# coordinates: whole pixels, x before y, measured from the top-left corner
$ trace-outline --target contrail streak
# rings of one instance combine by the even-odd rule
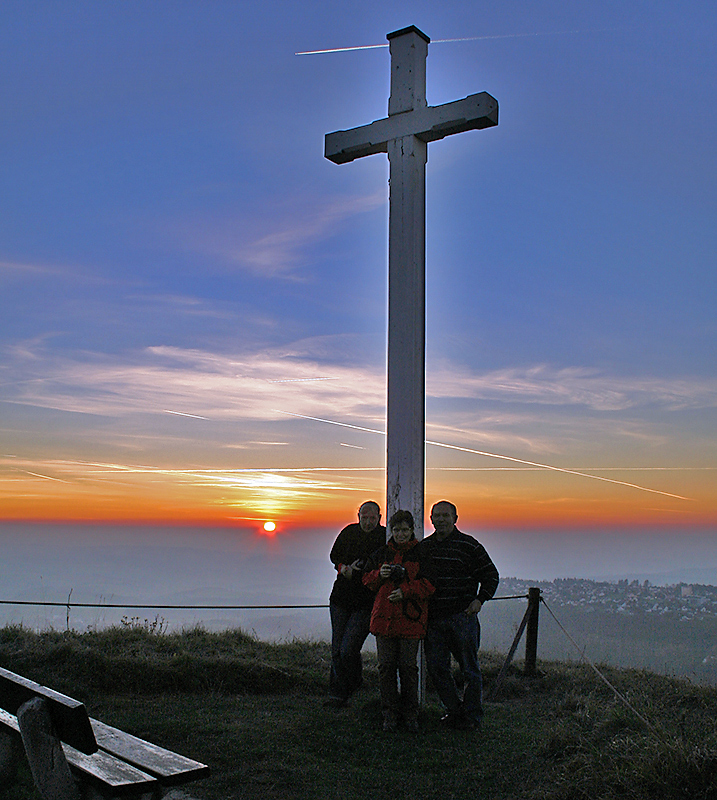
[[[276,409],[272,409],[275,413],[279,413],[297,417],[300,418],[311,420],[348,428],[383,435],[385,435],[385,432],[345,423],[315,417]]]
[[[66,483],[68,483],[68,481],[53,477],[37,473],[31,472],[26,470],[22,470],[27,474],[36,477],[48,480]]]
[[[390,46],[387,44],[380,44],[376,45],[356,46],[351,47],[327,49],[321,50],[296,52],[295,56],[322,54],[363,50],[386,48]]]
[[[560,467],[508,456],[429,440],[425,440],[425,444],[475,454],[487,457],[500,459],[543,469],[589,478],[674,498],[684,500],[693,499],[675,494],[658,490],[627,482]],[[387,435],[382,431],[363,427],[281,410],[275,410],[276,412],[301,418],[378,434]]]
[[[273,380],[268,380],[269,383],[298,382],[324,381],[329,380],[339,380],[335,377],[316,377],[314,378],[285,379]]]
[[[671,493],[657,490],[631,483],[583,472],[525,460],[498,454],[494,454],[468,448],[436,442],[426,440],[426,444],[430,444],[441,447],[490,457],[503,459],[518,463],[540,468],[585,477],[638,489],[649,492],[684,500],[688,500],[693,499]]]
[[[717,467],[598,467],[592,467],[580,468],[580,471],[584,471],[591,470],[603,472],[608,471],[616,471],[620,472],[629,471],[694,471],[717,470]],[[540,471],[541,467],[452,467],[431,467],[427,469],[450,471],[488,471],[501,470],[524,471]]]
[[[537,32],[517,34],[490,35],[482,36],[453,38],[430,41],[432,44],[445,43],[513,38],[535,37],[544,36],[603,32],[610,29],[595,29],[593,30],[576,30],[545,32]],[[375,49],[388,48],[389,44],[380,44],[348,47],[296,52],[296,56],[334,53]]]
[[[168,413],[170,414],[177,415],[204,420],[208,420],[208,418],[203,416],[182,412],[164,409],[164,413]]]

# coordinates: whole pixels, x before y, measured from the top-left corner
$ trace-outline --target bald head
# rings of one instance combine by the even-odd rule
[[[366,533],[372,532],[378,525],[381,517],[380,508],[376,502],[372,501],[367,501],[360,506],[358,513],[358,518],[361,529]]]

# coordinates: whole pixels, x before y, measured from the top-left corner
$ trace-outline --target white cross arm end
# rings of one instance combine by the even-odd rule
[[[389,141],[409,135],[413,135],[425,142],[435,141],[455,133],[495,126],[498,122],[498,101],[486,92],[468,96],[461,100],[433,107],[420,108],[390,116],[367,125],[345,131],[339,131],[325,135],[325,157],[337,164],[346,163],[360,157],[388,151],[387,145]]]

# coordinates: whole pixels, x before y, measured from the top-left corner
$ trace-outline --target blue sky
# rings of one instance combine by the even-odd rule
[[[296,56],[301,51],[385,43],[385,34],[413,23],[432,38],[427,67],[427,100],[432,106],[486,90],[501,104],[498,128],[454,136],[429,146],[427,213],[428,358],[427,439],[465,449],[427,448],[427,501],[450,495],[471,520],[489,525],[714,525],[717,520],[717,394],[715,104],[717,10],[705,2],[489,3],[159,2],[5,2],[0,36],[0,518],[241,524],[273,517],[285,524],[336,523],[368,496],[382,497],[384,448],[384,430],[388,160],[381,154],[339,167],[323,159],[323,135],[386,116],[389,78],[388,49]]]

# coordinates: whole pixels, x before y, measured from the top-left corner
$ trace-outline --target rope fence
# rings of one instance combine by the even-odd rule
[[[545,600],[541,596],[541,601],[552,618],[574,647],[580,656],[580,659],[589,666],[623,704],[656,736],[665,744],[670,744],[663,730],[651,722],[636,709],[630,702],[609,680],[600,670],[585,654],[574,639],[560,622],[550,608]]]
[[[241,611],[264,610],[296,610],[329,609],[329,603],[309,604],[170,604],[142,603],[115,603],[101,602],[95,603],[71,602],[71,590],[66,601],[37,601],[0,599],[0,606],[45,607],[65,608],[66,614],[66,629],[70,631],[70,620],[72,609],[86,609],[109,610],[113,609],[151,611],[185,610],[190,611]],[[493,601],[504,600],[526,599],[529,595],[511,595],[491,598]],[[126,617],[122,617],[122,623],[126,623]]]
[[[118,603],[93,603],[38,601],[16,601],[0,600],[0,605],[46,606],[68,608],[127,609],[158,610],[231,610],[264,609],[296,609],[329,608],[328,604],[290,605],[190,605],[168,604],[140,604]]]
[[[329,608],[329,604],[262,604],[240,605],[207,605],[201,604],[191,605],[169,604],[142,604],[120,603],[89,603],[66,601],[34,601],[6,600],[0,599],[0,605],[9,605],[55,607],[60,607],[68,609],[78,608],[115,609],[170,610],[241,610],[264,609],[304,609]],[[491,601],[519,599],[527,599],[529,595],[512,595],[491,598]]]

